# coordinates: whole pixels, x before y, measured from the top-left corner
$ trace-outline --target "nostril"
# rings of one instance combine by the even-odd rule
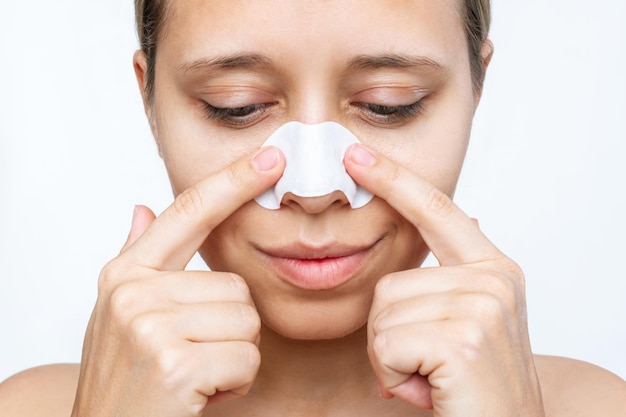
[[[315,125],[306,125],[299,122],[288,122],[276,130],[264,144],[279,147],[285,156],[286,166],[282,176],[274,186],[255,199],[262,206],[269,209],[277,209],[287,201],[295,197],[320,199],[305,204],[312,207],[322,206],[326,207],[335,202],[349,201],[352,208],[359,208],[371,201],[373,195],[360,187],[347,173],[343,161],[346,149],[353,143],[358,143],[358,139],[346,128],[334,122],[327,122]],[[283,198],[288,193],[294,194],[287,199]],[[340,190],[341,195],[335,194],[335,190]]]
[[[291,192],[286,193],[281,201],[281,205],[300,210],[309,214],[318,214],[332,208],[337,208],[345,206],[350,207],[350,202],[344,193],[338,190],[325,195],[312,197],[305,197],[296,195]]]

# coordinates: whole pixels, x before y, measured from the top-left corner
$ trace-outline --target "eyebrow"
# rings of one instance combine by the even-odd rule
[[[185,72],[194,71],[201,71],[238,68],[244,69],[265,67],[264,68],[272,66],[272,60],[265,56],[257,54],[230,54],[207,58],[209,57],[200,58],[188,63],[184,63],[176,67],[181,71]]]
[[[363,70],[369,69],[392,68],[407,68],[424,67],[433,69],[439,72],[446,72],[448,67],[430,58],[422,56],[417,56],[398,54],[383,54],[381,55],[361,55],[356,57],[349,61],[348,66],[349,68]]]
[[[268,57],[263,55],[251,53],[244,53],[240,54],[234,54],[222,55],[214,57],[203,57],[187,63],[180,64],[177,68],[183,72],[190,72],[240,68],[238,69],[268,68],[273,66],[273,61]],[[446,72],[448,67],[428,57],[397,54],[382,54],[380,55],[360,55],[352,59],[348,63],[348,68],[358,70],[389,68],[409,68],[424,67],[436,70],[438,72]]]

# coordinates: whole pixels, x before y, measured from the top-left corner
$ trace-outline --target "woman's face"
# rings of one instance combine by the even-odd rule
[[[261,146],[273,131],[290,120],[311,124],[335,120],[348,128],[365,144],[426,178],[449,195],[454,191],[466,149],[477,96],[473,92],[466,41],[457,1],[398,0],[308,1],[265,0],[261,2],[189,0],[172,2],[157,55],[154,103],[150,109],[151,123],[176,194]],[[358,330],[367,320],[374,285],[385,273],[418,267],[428,252],[417,231],[383,200],[376,198],[364,207],[353,211],[341,193],[306,199],[288,194],[279,210],[266,210],[253,201],[240,208],[210,235],[200,251],[212,270],[235,272],[246,279],[264,323],[286,337],[306,339],[339,337]]]

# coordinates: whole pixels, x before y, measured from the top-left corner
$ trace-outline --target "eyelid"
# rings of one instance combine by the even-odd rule
[[[228,127],[237,128],[242,128],[250,126],[263,119],[263,117],[270,107],[278,103],[256,103],[244,106],[228,107],[217,107],[203,100],[204,115],[207,119],[215,121]],[[237,115],[237,111],[242,111],[243,115]]]
[[[358,108],[361,113],[361,117],[373,123],[385,126],[399,125],[413,121],[424,112],[424,97],[411,104],[407,105],[402,105],[390,106],[373,103],[357,102],[351,104]]]
[[[430,90],[421,87],[413,86],[381,86],[371,87],[360,91],[353,95],[353,102],[363,102],[374,103],[386,106],[393,106],[410,105],[418,101],[426,96],[430,93]]]
[[[261,103],[276,101],[275,98],[266,94],[261,94],[252,92],[236,91],[236,92],[205,94],[198,96],[198,98],[216,108],[239,108]]]
[[[242,116],[238,116],[235,114],[239,112],[246,113],[246,110],[250,110],[250,113],[253,113],[254,111],[264,107],[266,105],[262,103],[257,103],[248,105],[238,106],[218,107],[211,104],[207,102],[204,102],[205,108],[213,114],[219,114],[230,115],[236,117],[244,117]]]
[[[236,78],[228,80],[208,80],[200,85],[197,85],[195,89],[190,91],[190,95],[195,98],[206,102],[217,108],[237,108],[259,103],[273,102],[280,100],[280,91],[276,90],[276,85],[272,85],[265,83],[242,80]]]

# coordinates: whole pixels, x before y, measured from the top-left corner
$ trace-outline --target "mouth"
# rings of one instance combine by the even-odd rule
[[[290,245],[278,248],[259,249],[279,278],[289,284],[304,290],[328,290],[339,287],[352,279],[362,271],[372,256],[381,238],[370,244],[364,245],[349,245],[333,242],[317,246],[313,246],[297,242]]]

